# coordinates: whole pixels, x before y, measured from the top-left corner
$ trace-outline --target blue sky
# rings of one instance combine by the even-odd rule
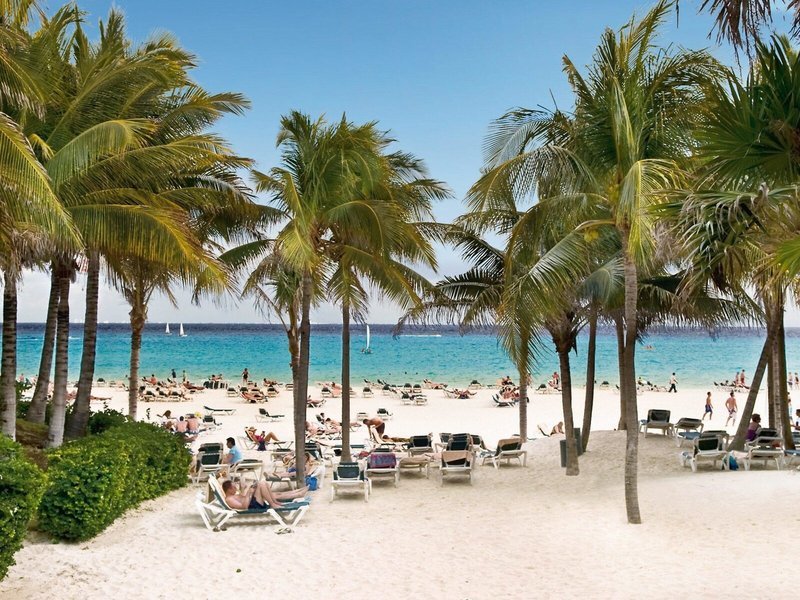
[[[293,109],[337,119],[344,111],[354,122],[376,120],[398,140],[398,146],[426,160],[432,176],[447,183],[455,198],[436,207],[437,218],[447,222],[462,212],[462,198],[480,170],[482,141],[490,122],[514,106],[570,106],[569,92],[560,65],[565,53],[579,66],[588,63],[604,28],[622,26],[634,12],[644,13],[653,3],[634,0],[517,1],[431,0],[369,0],[272,2],[245,0],[223,2],[207,0],[83,0],[78,3],[87,13],[87,28],[94,36],[97,22],[114,4],[126,14],[130,37],[140,42],[156,31],[171,31],[199,60],[195,80],[210,90],[244,92],[254,106],[244,117],[227,117],[218,128],[240,154],[254,158],[262,170],[276,164],[275,138],[280,116]],[[261,319],[249,305],[220,309],[210,303],[198,308],[183,298],[179,310],[158,297],[151,302],[150,321],[257,321]],[[663,29],[661,41],[695,48],[716,46],[708,36],[712,20],[696,14],[698,0],[682,0],[679,24],[675,13]],[[43,321],[48,278],[34,275],[27,277],[19,312],[22,321]],[[114,292],[103,291],[100,320],[126,321],[128,307]],[[372,316],[373,322],[390,322],[396,319],[396,310],[376,302]],[[456,257],[444,252],[440,257],[440,273],[457,273],[462,265]],[[314,319],[320,322],[338,322],[337,311],[323,306]],[[81,284],[73,294],[74,320],[82,320]],[[731,53],[726,47],[712,49],[720,59],[730,63]]]

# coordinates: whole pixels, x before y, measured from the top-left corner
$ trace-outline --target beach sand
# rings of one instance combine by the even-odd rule
[[[94,539],[80,544],[55,543],[33,532],[0,588],[2,598],[215,598],[231,593],[248,597],[341,598],[356,599],[427,597],[440,593],[452,598],[553,598],[571,596],[594,598],[671,598],[678,594],[704,598],[770,596],[789,593],[796,583],[791,551],[800,530],[800,472],[768,470],[722,472],[704,468],[695,474],[679,465],[674,439],[655,434],[640,439],[640,497],[643,525],[626,524],[623,489],[624,432],[613,431],[619,415],[619,396],[609,390],[597,392],[589,451],[580,458],[581,476],[566,478],[559,462],[558,438],[543,438],[528,442],[528,467],[478,467],[471,485],[456,481],[440,486],[437,470],[429,477],[403,474],[398,488],[378,480],[368,503],[353,493],[329,503],[329,482],[317,493],[304,520],[290,535],[275,535],[276,526],[267,519],[232,522],[226,532],[211,533],[204,527],[193,502],[204,485],[186,487],[131,511]],[[394,398],[353,399],[353,413],[385,407],[395,414],[387,424],[388,435],[467,431],[482,434],[488,445],[519,430],[517,409],[493,407],[489,389],[468,400],[446,399],[440,391],[429,391],[429,406],[403,406]],[[148,407],[152,417],[170,407],[175,415],[207,406],[237,408],[235,416],[220,417],[221,429],[203,436],[202,441],[222,441],[228,435],[238,436],[247,424],[270,430],[285,439],[291,436],[291,395],[287,392],[263,405],[249,405],[216,391],[205,391],[186,403],[140,403],[143,418]],[[648,392],[639,397],[640,416],[650,408],[671,408],[673,418],[701,416],[706,390],[682,390],[677,394]],[[551,425],[562,419],[560,395],[532,395],[528,430],[536,433],[536,423]],[[258,406],[288,415],[281,423],[255,423]],[[724,395],[715,393],[715,415],[710,427],[721,429],[725,421]],[[124,408],[125,393],[98,387],[96,395],[113,394],[110,407]],[[339,419],[340,402],[334,398],[319,410]],[[580,424],[584,389],[575,388],[576,423]],[[763,395],[756,409],[765,412]],[[363,431],[354,433],[354,442],[364,437]]]

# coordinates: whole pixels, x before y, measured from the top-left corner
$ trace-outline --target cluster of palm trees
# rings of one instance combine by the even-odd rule
[[[136,48],[126,36],[123,15],[113,10],[101,24],[99,41],[91,42],[84,33],[82,11],[70,3],[48,17],[31,1],[4,3],[0,21],[0,205],[3,287],[2,431],[11,436],[15,431],[16,316],[17,286],[24,268],[48,268],[52,277],[42,362],[28,420],[44,423],[50,375],[54,371],[48,444],[61,445],[65,432],[70,286],[79,270],[86,271],[86,308],[81,373],[67,434],[81,435],[89,416],[89,397],[94,371],[100,270],[131,304],[132,337],[130,414],[135,417],[139,344],[149,298],[156,289],[168,293],[175,283],[194,286],[198,294],[208,291],[217,292],[231,285],[228,271],[215,255],[222,240],[234,239],[262,217],[236,172],[251,162],[236,156],[223,140],[205,130],[224,114],[242,112],[248,104],[240,94],[211,94],[194,83],[189,74],[196,60],[167,35],[156,36]]]
[[[617,333],[620,377],[620,429],[627,430],[625,457],[626,504],[629,522],[641,522],[636,484],[638,451],[635,358],[636,343],[652,324],[688,324],[714,329],[730,323],[764,324],[768,335],[733,446],[741,446],[765,370],[768,374],[770,424],[783,430],[787,445],[791,445],[783,320],[785,303],[796,296],[800,257],[800,205],[797,185],[800,180],[800,59],[785,36],[755,43],[753,62],[743,81],[705,52],[657,46],[657,32],[674,5],[661,1],[640,20],[633,19],[618,31],[605,31],[588,68],[581,70],[566,55],[562,63],[575,99],[571,111],[516,108],[494,122],[485,143],[485,169],[467,196],[468,211],[449,230],[446,237],[474,266],[465,273],[442,280],[405,317],[403,322],[450,318],[467,327],[496,323],[501,341],[518,368],[521,383],[520,434],[526,435],[526,384],[532,360],[549,336],[559,357],[567,448],[567,475],[578,475],[577,443],[573,431],[570,355],[581,329],[588,326],[587,378],[582,445],[588,444],[594,388],[594,345],[598,319],[613,326]],[[499,248],[486,242],[487,231],[502,241]]]
[[[582,448],[589,441],[594,387],[594,349],[598,323],[609,323],[617,333],[620,377],[620,429],[626,429],[625,494],[629,522],[641,522],[637,493],[638,429],[635,362],[636,344],[652,325],[685,324],[713,328],[729,323],[764,324],[768,333],[734,445],[741,444],[761,381],[767,375],[771,421],[791,440],[787,411],[784,308],[797,293],[800,265],[800,215],[797,190],[800,166],[800,59],[786,37],[754,42],[753,61],[743,80],[704,51],[657,46],[657,34],[675,4],[662,0],[642,18],[604,33],[590,65],[582,70],[565,56],[563,66],[574,96],[571,110],[515,109],[493,122],[485,143],[485,167],[466,197],[467,212],[451,224],[435,223],[431,205],[450,194],[417,157],[393,149],[393,140],[374,123],[330,122],[294,111],[282,118],[277,141],[281,164],[265,172],[251,170],[255,190],[267,199],[259,205],[239,174],[253,166],[207,130],[223,115],[242,113],[248,102],[236,93],[209,94],[189,78],[195,59],[164,34],[135,48],[126,37],[122,16],[113,10],[101,25],[99,41],[87,40],[78,8],[70,4],[47,18],[32,1],[0,3],[0,266],[3,276],[2,429],[15,435],[16,291],[23,269],[49,269],[52,281],[39,378],[27,419],[43,423],[51,372],[55,361],[48,444],[78,435],[85,430],[94,368],[100,274],[125,296],[131,306],[130,416],[136,417],[139,351],[150,296],[187,285],[199,297],[234,292],[280,320],[286,330],[294,389],[294,420],[297,448],[304,444],[312,307],[329,300],[342,308],[342,421],[350,422],[349,325],[365,319],[371,296],[389,297],[407,311],[399,323],[450,320],[464,328],[492,325],[520,374],[519,429],[526,438],[529,373],[549,337],[559,356],[567,447],[567,475],[579,474],[577,439],[573,431],[571,356],[583,327],[589,328]],[[82,359],[74,411],[65,421],[70,286],[78,270],[86,271],[86,308]],[[432,285],[415,269],[436,267],[435,244],[451,245],[472,267]],[[728,15],[736,2],[706,3],[712,12]],[[344,426],[342,447],[349,452],[349,427]]]

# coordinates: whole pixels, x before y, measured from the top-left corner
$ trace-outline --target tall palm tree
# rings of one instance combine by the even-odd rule
[[[708,118],[697,131],[699,142],[697,155],[702,164],[696,188],[683,203],[683,229],[693,262],[696,282],[708,282],[720,290],[746,298],[748,289],[752,289],[764,310],[767,338],[755,375],[769,371],[768,383],[771,424],[782,429],[789,445],[792,441],[787,413],[785,346],[782,337],[784,308],[789,296],[796,293],[796,268],[792,268],[792,252],[799,247],[797,234],[800,218],[796,183],[800,174],[800,162],[796,155],[795,131],[800,123],[800,105],[795,98],[800,92],[800,63],[797,52],[785,37],[774,37],[770,44],[757,43],[755,61],[746,80],[742,83],[731,73],[721,85],[712,87],[709,96],[711,110]],[[759,382],[756,378],[751,385],[751,393],[740,421],[745,422],[752,411]],[[733,444],[739,447],[744,442],[745,425],[737,434]]]
[[[737,52],[743,49],[749,54],[761,38],[763,29],[772,24],[777,4],[785,4],[785,9],[792,14],[792,32],[795,37],[800,33],[800,0],[733,0],[703,0],[699,10],[709,12],[715,19],[715,26],[718,41],[727,40],[732,44]]]

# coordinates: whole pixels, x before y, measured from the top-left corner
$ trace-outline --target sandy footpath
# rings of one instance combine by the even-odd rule
[[[773,470],[718,472],[706,468],[696,474],[679,466],[675,441],[656,434],[640,440],[640,497],[644,525],[628,526],[625,520],[622,471],[624,433],[612,431],[618,419],[619,396],[602,390],[597,397],[589,452],[580,458],[581,476],[567,479],[559,465],[557,438],[530,440],[528,467],[478,467],[472,486],[457,481],[440,486],[436,470],[429,479],[403,473],[398,489],[378,480],[368,503],[353,494],[328,503],[328,488],[318,491],[303,523],[291,535],[275,535],[275,526],[267,521],[232,522],[227,531],[212,534],[203,526],[193,501],[201,486],[191,486],[140,506],[93,540],[79,544],[54,543],[33,533],[16,557],[18,563],[0,585],[0,598],[217,598],[230,593],[252,597],[389,599],[445,593],[450,598],[553,598],[578,595],[588,598],[742,597],[786,595],[797,583],[792,551],[800,531],[800,472]],[[518,429],[517,410],[492,407],[488,389],[469,400],[447,400],[440,391],[429,392],[429,406],[403,406],[394,398],[353,399],[353,413],[385,407],[395,414],[386,426],[389,435],[466,431],[482,434],[489,446]],[[205,391],[188,402],[140,404],[141,414],[195,410],[206,406],[238,408],[235,416],[221,417],[222,429],[203,436],[203,441],[220,441],[251,423],[287,439],[291,434],[291,395],[285,392],[262,407],[288,415],[282,423],[255,423],[256,406],[225,397],[222,391]],[[670,408],[673,418],[701,415],[706,390],[682,390],[679,394],[645,393],[639,399],[641,415],[649,408]],[[561,419],[560,395],[533,395],[530,407],[530,432],[538,422],[551,425]],[[722,394],[715,394],[714,429],[725,423]],[[337,418],[341,405],[334,398],[319,410]],[[576,387],[576,411],[579,423],[584,391]],[[113,391],[112,407],[124,407],[124,394]]]

